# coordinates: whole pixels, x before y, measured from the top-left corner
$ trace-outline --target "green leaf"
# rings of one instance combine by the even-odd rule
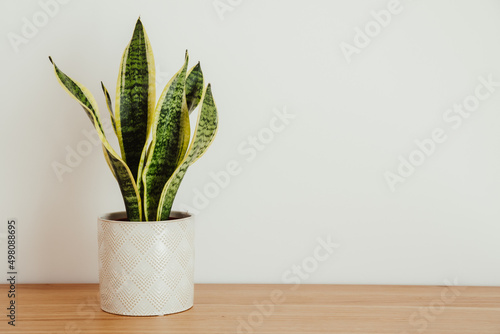
[[[152,129],[152,139],[142,175],[143,179],[144,195],[144,209],[146,220],[151,221],[156,220],[158,204],[163,187],[177,166],[180,160],[184,157],[189,141],[190,132],[189,117],[184,90],[188,60],[188,55],[186,51],[185,61],[183,66],[174,76],[166,86],[160,98],[156,107]]]
[[[118,141],[119,141],[123,159],[127,164],[132,172],[133,176],[136,181],[142,152],[147,140],[151,123],[151,118],[153,114],[155,106],[155,82],[154,59],[150,43],[140,19],[136,23],[132,39],[124,51],[119,71],[117,86],[115,119],[116,123]]]
[[[104,94],[105,96],[107,108],[109,112],[111,121],[115,134],[117,133],[116,125],[114,115],[111,99],[108,91],[104,85],[102,81],[101,84],[101,86]]]
[[[204,92],[201,110],[198,116],[198,119],[193,140],[186,155],[165,185],[161,195],[158,211],[157,220],[168,220],[173,202],[183,178],[188,168],[204,154],[215,138],[218,126],[218,116],[216,107],[211,90],[211,85],[209,84]]]
[[[105,158],[109,166],[119,185],[120,189],[125,205],[128,219],[131,221],[142,221],[142,211],[141,198],[132,175],[130,171],[126,165],[119,157],[108,150],[103,146],[103,150]]]
[[[101,140],[105,154],[105,158],[109,165],[113,174],[116,178],[123,196],[129,221],[142,221],[142,211],[141,200],[131,172],[128,167],[111,146],[105,136],[100,118],[100,114],[95,100],[91,93],[81,84],[75,81],[62,72],[49,57],[54,67],[57,79],[63,87],[74,99],[78,101],[85,111],[95,128]]]
[[[199,62],[192,68],[191,68],[187,75],[185,87],[187,105],[190,115],[193,110],[197,107],[201,99],[203,92],[204,87],[203,74],[201,70],[201,66]]]
[[[149,154],[151,147],[152,146],[146,144],[143,149],[143,151],[141,155],[141,158],[138,171],[137,186],[140,197],[142,200],[144,197],[143,176],[142,178],[146,158]]]

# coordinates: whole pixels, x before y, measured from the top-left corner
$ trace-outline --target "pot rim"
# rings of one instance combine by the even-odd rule
[[[177,211],[171,211],[170,217],[177,218],[172,220],[152,221],[142,221],[138,222],[134,221],[130,221],[116,220],[121,219],[128,217],[125,211],[116,211],[118,212],[113,212],[101,214],[98,218],[99,221],[112,223],[129,224],[144,224],[177,223],[185,221],[192,219],[193,215],[187,212]]]

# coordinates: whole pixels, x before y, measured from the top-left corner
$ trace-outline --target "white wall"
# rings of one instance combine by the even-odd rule
[[[100,90],[101,79],[113,92],[120,58],[139,14],[147,30],[155,52],[160,90],[181,64],[186,47],[193,63],[200,59],[206,77],[212,84],[221,119],[218,137],[205,156],[189,170],[173,207],[197,212],[196,282],[271,283],[298,281],[305,283],[444,284],[445,280],[468,285],[498,285],[500,281],[500,85],[486,91],[480,80],[500,81],[500,1],[402,0],[393,8],[389,1],[231,1],[230,10],[218,14],[211,0],[183,1],[67,1],[44,23],[40,1],[0,1],[0,85],[2,90],[0,215],[4,234],[7,219],[14,216],[19,222],[19,277],[22,282],[97,282],[96,217],[101,213],[123,209],[120,193],[98,147],[92,147],[90,154],[59,181],[53,169],[53,162],[65,164],[66,148],[78,149],[86,139],[83,132],[93,129],[80,107],[58,86],[47,57],[51,55],[61,68],[95,93],[104,114],[106,109]],[[429,139],[438,131],[434,151],[391,191],[384,175],[388,172],[398,173],[399,158],[419,158],[415,141]],[[379,13],[388,6],[396,12],[369,44],[347,58],[340,49],[354,44],[357,28],[377,29],[371,10]],[[213,189],[211,173],[220,173],[231,160],[240,167],[224,189]],[[312,256],[320,238],[329,238],[337,245],[331,256],[316,267]],[[17,46],[8,39],[16,34],[22,38],[24,18],[32,22],[34,14],[41,27]],[[249,136],[269,136],[270,122],[278,127],[271,140],[253,155]],[[465,118],[447,110],[465,102],[474,110]],[[312,272],[301,278],[289,270],[295,265],[304,265]],[[288,124],[272,121],[278,111],[291,114]],[[204,202],[199,194],[216,190],[219,194]]]

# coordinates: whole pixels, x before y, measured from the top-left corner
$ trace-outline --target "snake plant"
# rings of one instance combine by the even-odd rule
[[[101,83],[114,131],[118,139],[121,155],[116,152],[109,143],[103,130],[102,120],[96,101],[88,89],[62,72],[49,56],[58,81],[69,94],[82,106],[101,139],[105,159],[119,185],[124,200],[128,221],[159,221],[168,219],[175,196],[188,167],[203,155],[214,139],[218,125],[218,117],[210,83],[205,87],[200,62],[188,70],[188,53],[186,52],[183,65],[167,84],[157,102],[155,98],[155,70],[153,54],[147,34],[139,18],[136,24],[132,37],[123,54],[119,70],[114,107],[109,93],[105,86]],[[199,112],[193,137],[190,144],[190,124],[189,115],[199,106]]]

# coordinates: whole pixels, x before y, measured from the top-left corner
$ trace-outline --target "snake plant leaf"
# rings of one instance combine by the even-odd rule
[[[62,87],[82,106],[95,128],[101,140],[105,154],[105,158],[118,182],[123,196],[129,221],[141,221],[142,215],[142,211],[141,200],[135,183],[131,171],[122,159],[118,155],[109,143],[104,133],[97,104],[92,94],[81,84],[75,81],[69,77],[59,69],[49,56],[49,58],[52,63],[58,80]]]
[[[127,46],[123,54],[120,67],[117,85],[115,118],[117,131],[117,135],[123,159],[129,167],[136,181],[142,152],[147,140],[151,123],[151,118],[153,114],[155,106],[155,79],[154,60],[151,46],[148,38],[140,19],[138,19],[130,42]]]
[[[141,155],[141,158],[138,171],[137,186],[141,199],[145,198],[144,197],[143,176],[142,178],[144,168],[145,160],[148,155],[150,151],[151,145],[146,144],[143,149],[143,151]]]
[[[158,204],[163,187],[176,168],[179,162],[184,156],[188,146],[190,134],[189,116],[184,89],[185,85],[187,66],[189,57],[186,51],[185,61],[182,67],[167,84],[156,106],[152,130],[152,139],[142,175],[143,179],[144,195],[144,214],[147,221],[152,221],[156,220]]]
[[[130,221],[142,221],[142,211],[141,198],[132,175],[126,164],[115,154],[110,151],[103,145],[103,150],[105,158],[115,178],[118,182],[126,208],[127,216]]]
[[[199,62],[194,67],[190,69],[187,75],[185,87],[187,105],[190,115],[194,109],[195,110],[199,103],[201,99],[203,92],[204,87],[203,74],[201,70],[201,66]]]
[[[204,92],[201,109],[199,113],[196,127],[193,139],[186,155],[165,185],[162,192],[159,205],[157,217],[157,221],[169,219],[171,208],[175,197],[179,187],[188,168],[204,154],[215,138],[218,126],[218,116],[216,106],[213,97],[210,83]]]
[[[102,81],[101,84],[101,86],[104,94],[105,96],[107,108],[109,112],[111,121],[115,134],[117,133],[116,126],[113,109],[111,99],[108,91],[104,85]]]

